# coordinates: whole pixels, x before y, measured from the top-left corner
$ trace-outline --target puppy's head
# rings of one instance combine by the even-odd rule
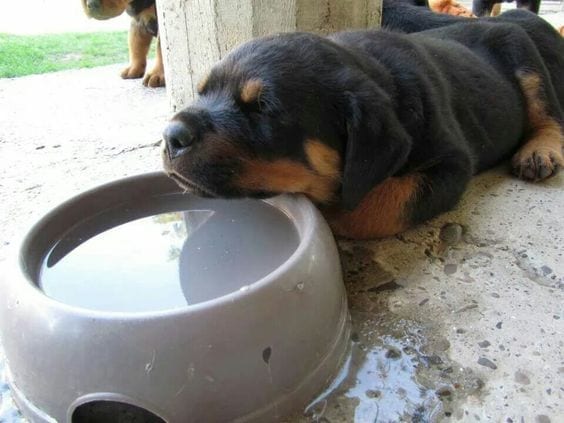
[[[82,0],[83,8],[87,16],[95,19],[102,20],[109,19],[121,15],[126,9],[132,0]]]
[[[200,195],[225,198],[248,197],[260,198],[283,193],[303,193],[320,205],[339,201],[347,208],[354,208],[371,188],[390,174],[405,157],[405,139],[395,140],[398,124],[388,96],[365,72],[365,65],[352,54],[333,42],[316,35],[293,33],[254,40],[237,49],[216,65],[198,87],[199,97],[194,103],[174,116],[165,131],[163,157],[165,170],[179,185]]]

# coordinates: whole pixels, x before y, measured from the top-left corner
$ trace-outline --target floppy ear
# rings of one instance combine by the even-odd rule
[[[345,148],[341,198],[344,209],[353,210],[374,187],[388,177],[394,174],[405,162],[411,146],[411,138],[404,129],[397,116],[389,98],[385,92],[375,84],[363,84],[363,87],[355,92],[348,92],[347,137]]]

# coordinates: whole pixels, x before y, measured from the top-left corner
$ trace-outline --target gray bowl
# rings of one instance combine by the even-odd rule
[[[9,370],[9,382],[14,396],[24,415],[34,422],[60,422],[83,421],[98,415],[99,421],[112,421],[120,413],[134,420],[176,422],[275,421],[301,409],[332,381],[347,351],[350,324],[337,249],[329,228],[311,203],[303,197],[282,196],[260,202],[248,200],[204,200],[179,192],[178,187],[160,172],[118,180],[69,199],[37,222],[26,236],[0,287],[0,332]],[[175,239],[166,263],[157,261],[159,241],[144,242],[142,229],[108,238],[110,247],[96,250],[91,244],[102,235],[163,212],[170,213],[159,220],[160,235]],[[82,249],[91,251],[75,263],[70,259]]]

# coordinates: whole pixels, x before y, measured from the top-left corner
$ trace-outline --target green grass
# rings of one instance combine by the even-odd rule
[[[116,63],[127,63],[128,56],[127,31],[118,32],[82,33],[75,33],[23,36],[0,33],[0,78],[15,77],[33,74],[38,74],[69,69],[87,68]]]

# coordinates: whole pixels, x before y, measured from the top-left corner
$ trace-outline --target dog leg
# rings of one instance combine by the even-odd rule
[[[473,13],[455,0],[429,0],[429,6],[434,12],[452,15],[468,17],[476,17]]]
[[[140,78],[144,75],[147,61],[147,56],[153,36],[146,31],[135,19],[132,19],[129,32],[129,49],[130,65],[121,72],[121,77],[125,79],[131,79]]]
[[[160,36],[157,37],[156,54],[155,63],[152,69],[145,76],[143,80],[143,85],[150,87],[161,87],[165,86],[164,69],[163,64],[161,47]]]
[[[462,154],[458,159],[452,158],[425,170],[412,172],[405,175],[391,177],[375,187],[363,200],[354,211],[344,211],[340,209],[330,209],[323,212],[335,235],[356,239],[363,239],[380,238],[394,235],[450,209],[455,206],[465,189],[472,173],[468,158]]]
[[[560,167],[564,166],[564,158],[562,150],[564,146],[564,135],[562,125],[547,112],[543,96],[540,76],[535,73],[519,73],[517,77],[525,99],[530,131],[530,136],[526,142],[514,156],[512,162],[514,173],[520,178],[533,181],[543,180],[556,174]]]

